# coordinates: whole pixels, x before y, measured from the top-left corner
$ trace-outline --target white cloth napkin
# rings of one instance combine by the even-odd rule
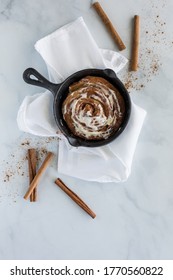
[[[79,147],[77,148],[70,146],[64,136],[59,142],[58,165],[58,172],[64,174],[82,179],[103,182],[119,182],[127,180],[131,170],[132,161],[139,134],[142,127],[146,112],[132,102],[132,113],[128,125],[122,134],[110,144],[102,147],[94,148]],[[82,17],[73,22],[62,27],[56,31],[40,40],[35,44],[35,48],[40,54],[46,63],[48,70],[50,80],[57,83],[61,82],[71,74],[82,69],[91,68],[97,68],[101,69],[110,68],[116,72],[120,71],[127,63],[127,59],[118,53],[108,50],[99,49],[96,43],[90,33]],[[39,136],[57,136],[57,128],[52,111],[53,107],[53,95],[47,90],[43,93],[36,94],[33,96],[26,96],[21,105],[18,112],[17,119],[18,126],[20,130]]]

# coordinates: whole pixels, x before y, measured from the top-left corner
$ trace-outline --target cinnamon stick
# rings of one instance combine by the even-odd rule
[[[140,17],[137,15],[135,15],[134,18],[134,24],[133,39],[132,52],[131,67],[131,71],[137,71],[138,67],[139,48],[140,38]]]
[[[37,162],[36,155],[36,150],[34,149],[28,149],[28,161],[29,175],[29,179],[30,185],[33,180],[36,174],[36,160]],[[30,200],[31,202],[35,202],[36,201],[37,193],[36,195],[37,189],[36,187],[31,194],[30,196]]]
[[[41,177],[50,163],[54,155],[52,152],[48,152],[48,153],[44,161],[38,171],[30,185],[25,195],[24,194],[24,199],[28,199],[31,194],[36,187],[38,183],[41,178]]]
[[[104,11],[101,6],[99,2],[95,2],[94,1],[93,6],[102,20],[112,37],[115,42],[118,46],[119,50],[124,50],[126,48],[123,42],[118,33],[115,29],[112,23],[105,12]]]
[[[69,197],[79,206],[86,212],[94,219],[96,216],[96,215],[85,203],[80,197],[65,185],[60,178],[57,178],[55,181],[55,182]]]

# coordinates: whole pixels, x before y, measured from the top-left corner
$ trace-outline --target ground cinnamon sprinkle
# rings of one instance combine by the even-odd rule
[[[148,21],[148,16],[143,15],[141,26],[141,39],[139,57],[139,68],[137,73],[131,72],[129,74],[129,70],[127,67],[122,74],[120,72],[120,78],[129,92],[134,91],[132,90],[138,91],[143,90],[149,82],[151,82],[154,77],[159,74],[160,69],[162,65],[160,52],[162,49],[162,45],[165,50],[165,48],[173,45],[173,42],[169,43],[166,38],[165,33],[165,28],[166,22],[159,13],[161,8],[165,8],[165,0],[162,0],[162,3],[159,3],[159,7],[155,1],[152,5],[152,9],[151,13],[154,23],[151,30],[151,25]]]
[[[131,79],[128,77],[124,84],[127,90],[128,90],[133,87],[133,83]]]
[[[54,144],[52,143],[57,144],[58,139],[54,137],[40,138],[35,141],[33,137],[31,135],[31,138],[24,139],[17,148],[15,152],[17,153],[10,153],[8,161],[3,161],[4,171],[3,169],[2,174],[3,182],[10,182],[16,176],[24,176],[28,177],[27,162],[27,150],[33,146],[38,147],[39,151],[38,161],[39,160],[40,162],[44,158],[47,153],[47,148],[48,146]],[[18,157],[17,154],[22,154]]]
[[[8,170],[9,171],[6,171],[3,181],[6,182],[10,181],[10,178],[14,176],[14,173],[12,171]]]
[[[126,88],[129,92],[133,89],[138,90],[136,91],[142,90],[145,86],[144,81],[141,79],[137,77],[135,77],[135,75],[133,73],[129,72],[126,77],[124,84]]]
[[[17,141],[12,150],[10,154],[8,155],[6,160],[3,160],[0,166],[1,189],[0,198],[0,203],[5,202],[10,204],[15,202],[19,200],[23,194],[23,186],[27,185],[29,176],[28,172],[28,168],[27,153],[28,149],[34,147],[39,150],[38,165],[42,162],[46,155],[48,150],[52,150],[55,154],[57,153],[58,137],[36,137],[32,135]]]
[[[30,144],[29,140],[27,140],[23,142],[22,141],[21,146],[29,146]]]
[[[42,148],[38,150],[40,151],[39,152],[37,156],[37,160],[40,161],[44,158],[46,157],[44,156],[46,156],[48,152],[46,148]]]

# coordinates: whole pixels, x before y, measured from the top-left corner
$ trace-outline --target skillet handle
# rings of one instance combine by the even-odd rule
[[[45,88],[49,90],[55,95],[60,85],[52,83],[43,76],[36,70],[33,68],[28,68],[24,71],[23,76],[23,78],[26,83],[41,87]]]

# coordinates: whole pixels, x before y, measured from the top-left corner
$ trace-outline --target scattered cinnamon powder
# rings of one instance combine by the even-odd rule
[[[28,173],[28,168],[27,153],[28,149],[33,147],[39,151],[38,155],[38,165],[41,164],[46,155],[48,150],[50,150],[56,154],[57,154],[57,150],[58,142],[59,141],[58,137],[36,137],[32,135],[28,137],[20,140],[14,145],[13,151],[8,155],[7,160],[3,160],[0,166],[0,175],[2,183],[1,185],[0,202],[7,201],[7,199],[3,199],[4,197],[8,198],[8,202],[11,203],[16,202],[23,194],[24,186],[27,186],[29,174]]]
[[[173,41],[171,44],[167,41],[165,34],[165,27],[166,23],[160,14],[160,11],[164,8],[166,8],[165,1],[166,0],[162,0],[158,5],[155,1],[152,5],[151,15],[153,19],[153,25],[148,20],[148,15],[145,15],[145,10],[142,15],[141,32],[139,58],[139,68],[137,73],[129,73],[129,69],[127,67],[124,71],[124,73],[120,73],[120,78],[123,82],[129,92],[134,91],[132,90],[138,91],[143,90],[148,83],[151,82],[154,77],[159,74],[160,69],[162,65],[161,58],[161,51],[170,45],[173,45]]]
[[[30,144],[31,143],[27,140],[23,142],[22,141],[21,146],[29,146]]]
[[[14,176],[14,173],[12,172],[13,171],[7,170],[4,177],[3,181],[6,182],[10,181],[10,178]]]

